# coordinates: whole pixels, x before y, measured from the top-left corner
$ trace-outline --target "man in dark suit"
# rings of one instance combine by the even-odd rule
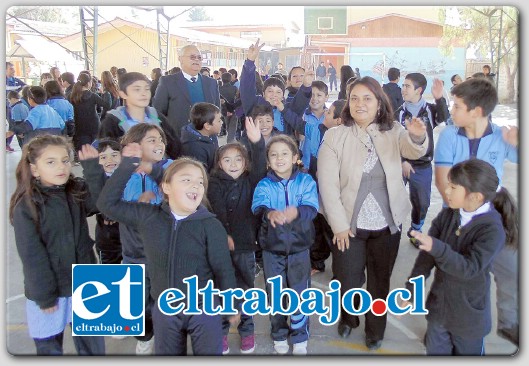
[[[189,123],[189,112],[194,104],[200,102],[206,102],[214,104],[220,108],[220,98],[217,81],[213,78],[200,76],[200,70],[202,67],[202,58],[201,53],[197,47],[193,45],[188,45],[179,50],[179,59],[181,66],[181,71],[175,74],[161,77],[153,100],[153,105],[158,112],[166,116],[169,122],[180,138],[181,128]]]

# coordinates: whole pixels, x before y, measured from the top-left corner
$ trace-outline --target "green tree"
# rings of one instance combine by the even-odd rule
[[[493,72],[498,71],[498,62],[500,66],[500,74],[495,77],[505,79],[507,91],[506,103],[514,102],[516,93],[515,82],[518,71],[519,15],[517,8],[508,6],[474,6],[470,7],[457,7],[460,22],[444,26],[444,34],[440,45],[442,52],[446,55],[451,54],[454,46],[474,47],[481,55],[492,56],[491,64]],[[445,24],[448,8],[441,8],[440,13],[440,22]]]
[[[200,6],[195,6],[189,13],[189,20],[192,21],[208,21],[213,19],[209,16],[208,16],[207,12],[204,7]]]

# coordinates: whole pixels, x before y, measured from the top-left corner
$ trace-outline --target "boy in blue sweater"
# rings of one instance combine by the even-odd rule
[[[445,191],[449,184],[448,179],[448,173],[455,164],[465,160],[474,158],[486,161],[494,167],[501,183],[503,175],[503,167],[505,159],[518,164],[518,128],[513,126],[500,127],[490,121],[490,115],[499,101],[497,92],[493,84],[485,78],[472,78],[453,87],[452,92],[454,103],[450,113],[454,124],[446,127],[440,134],[436,146],[434,156],[436,185],[443,198],[444,202],[448,202]],[[492,267],[497,290],[496,296],[498,317],[497,334],[518,346],[519,332],[518,281],[518,251],[517,247],[506,245],[495,258]]]
[[[259,46],[259,38],[257,42],[249,47],[247,58],[243,66],[240,82],[240,94],[242,105],[245,115],[249,115],[255,105],[262,104],[272,105],[274,108],[274,127],[285,134],[292,135],[294,133],[291,127],[285,124],[281,113],[277,108],[279,103],[283,103],[285,87],[283,81],[275,77],[271,77],[264,82],[263,91],[263,96],[257,95],[255,83],[255,73],[256,69],[255,62],[264,43]],[[291,103],[286,103],[285,107],[293,110],[296,114],[300,115],[304,112],[308,105],[311,97],[311,84],[315,77],[313,71],[309,71],[305,73],[302,85]]]
[[[62,118],[53,108],[46,104],[47,98],[46,90],[39,86],[34,86],[30,88],[28,95],[29,97],[29,103],[32,108],[24,122],[12,127],[13,131],[18,135],[23,135],[24,142],[28,142],[31,138],[41,134],[61,135],[65,128],[65,124]]]

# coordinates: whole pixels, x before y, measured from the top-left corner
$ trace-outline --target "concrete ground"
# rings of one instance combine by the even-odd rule
[[[348,356],[371,355],[375,356],[412,355],[424,355],[425,351],[421,342],[426,326],[426,322],[423,316],[405,316],[398,318],[390,315],[382,347],[376,351],[370,353],[364,344],[364,317],[361,318],[361,326],[353,330],[348,339],[341,339],[337,333],[336,326],[323,326],[313,315],[310,325],[309,355],[337,355]],[[15,246],[12,226],[8,224],[6,219],[5,225],[7,236],[5,244],[6,286],[6,329],[6,351],[12,355],[35,355],[35,346],[28,334],[26,322],[22,267]],[[418,250],[409,243],[404,234],[392,278],[392,288],[402,287],[413,265]],[[254,355],[273,355],[273,343],[269,335],[270,331],[268,318],[263,316],[255,316],[256,349]],[[485,339],[485,350],[487,355],[514,355],[518,349],[507,341],[497,336],[495,332],[496,318],[496,309],[493,305],[493,330]],[[6,203],[15,189],[15,169],[22,153],[14,141],[12,145],[17,151],[6,155]],[[134,355],[136,342],[134,338],[119,340],[106,337],[107,354],[112,355]],[[499,124],[518,124],[518,114],[516,109],[499,105],[494,112],[494,121]],[[518,166],[511,163],[505,163],[504,184],[514,196],[518,197]],[[424,230],[428,230],[431,221],[441,209],[442,201],[437,189],[433,185],[431,204]],[[327,272],[315,274],[312,278],[312,286],[326,291],[331,277],[331,259],[327,259]],[[231,355],[239,355],[240,339],[235,328],[231,328],[229,339]],[[69,329],[65,337],[65,354],[75,354]],[[264,284],[262,273],[256,280],[256,287],[263,288]],[[491,291],[495,305],[495,286],[493,282]],[[81,167],[75,167],[74,172],[78,175],[82,174]],[[90,219],[92,234],[94,229],[94,220]],[[190,346],[188,353],[192,354]]]

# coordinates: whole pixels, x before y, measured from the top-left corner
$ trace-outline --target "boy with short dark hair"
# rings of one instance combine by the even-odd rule
[[[28,142],[31,138],[41,134],[62,135],[65,128],[65,124],[62,118],[53,108],[46,104],[47,96],[45,89],[39,86],[34,86],[30,88],[28,95],[30,105],[32,108],[23,123],[13,126],[12,130],[18,135],[23,135],[24,142]]]
[[[23,123],[26,119],[29,113],[29,109],[26,104],[22,102],[20,95],[16,90],[12,90],[7,93],[7,97],[9,104],[9,116],[8,114],[10,130],[14,126]],[[23,138],[16,136],[20,146],[24,144]]]
[[[303,140],[300,147],[302,152],[302,160],[304,168],[309,170],[311,165],[311,157],[316,156],[320,145],[320,131],[317,127],[322,124],[325,117],[326,103],[329,97],[328,90],[328,86],[322,81],[312,81],[312,91],[309,105],[302,117],[299,116],[292,111],[284,107],[282,103],[278,103],[277,107],[281,112],[285,121],[296,132],[304,136]]]
[[[395,117],[405,128],[406,120],[416,117],[421,118],[425,124],[428,136],[428,146],[426,154],[416,160],[402,159],[403,176],[405,184],[409,183],[409,193],[412,206],[411,219],[411,225],[407,232],[410,242],[418,248],[417,240],[410,235],[411,230],[421,231],[430,205],[432,178],[432,165],[434,145],[433,129],[448,119],[449,114],[447,104],[443,94],[444,87],[440,79],[434,79],[431,91],[436,104],[429,103],[424,99],[423,94],[426,89],[427,81],[424,75],[420,73],[408,73],[402,85],[402,95],[404,102],[395,112]]]
[[[220,109],[214,104],[203,102],[195,103],[190,112],[190,123],[184,126],[181,131],[182,155],[191,157],[203,163],[208,173],[213,169],[215,153],[218,148],[218,141],[216,137],[221,132],[222,122]]]
[[[127,101],[124,106],[120,106],[115,109],[108,111],[105,117],[101,122],[99,133],[99,138],[109,137],[117,141],[132,127],[140,123],[145,123],[154,124],[163,129],[167,139],[166,154],[172,159],[179,158],[181,149],[180,142],[176,136],[176,133],[164,115],[158,114],[157,110],[149,105],[151,94],[150,86],[151,82],[144,74],[136,72],[129,73],[124,73],[119,76],[119,94],[121,99]]]
[[[446,127],[440,134],[437,142],[434,156],[436,185],[443,198],[444,202],[447,202],[445,191],[449,185],[448,172],[453,165],[465,160],[475,158],[483,160],[491,164],[495,169],[501,184],[505,159],[518,164],[518,128],[514,126],[500,127],[492,122],[490,116],[498,102],[498,96],[495,87],[487,78],[472,78],[453,87],[452,92],[454,103],[451,110],[451,114],[454,124]],[[497,290],[496,298],[497,308],[497,332],[499,336],[508,340],[517,346],[519,342],[518,268],[518,250],[505,245],[494,260],[492,267]]]
[[[383,90],[388,97],[393,107],[393,110],[396,111],[404,102],[401,89],[398,84],[400,79],[400,71],[398,68],[392,67],[388,71],[388,76],[389,82],[383,85]]]
[[[260,104],[267,104],[274,107],[274,126],[280,131],[286,134],[293,135],[294,131],[290,126],[285,125],[282,114],[277,108],[278,103],[283,103],[285,86],[281,80],[271,77],[264,82],[263,91],[262,96],[256,94],[255,75],[256,68],[255,63],[260,50],[265,44],[259,45],[259,39],[257,42],[249,47],[249,51],[242,70],[241,79],[240,95],[245,116],[249,115],[254,106]],[[293,110],[296,114],[301,115],[308,105],[311,97],[311,85],[314,78],[314,71],[305,73],[303,85],[302,85],[291,103],[286,103],[285,107]]]

